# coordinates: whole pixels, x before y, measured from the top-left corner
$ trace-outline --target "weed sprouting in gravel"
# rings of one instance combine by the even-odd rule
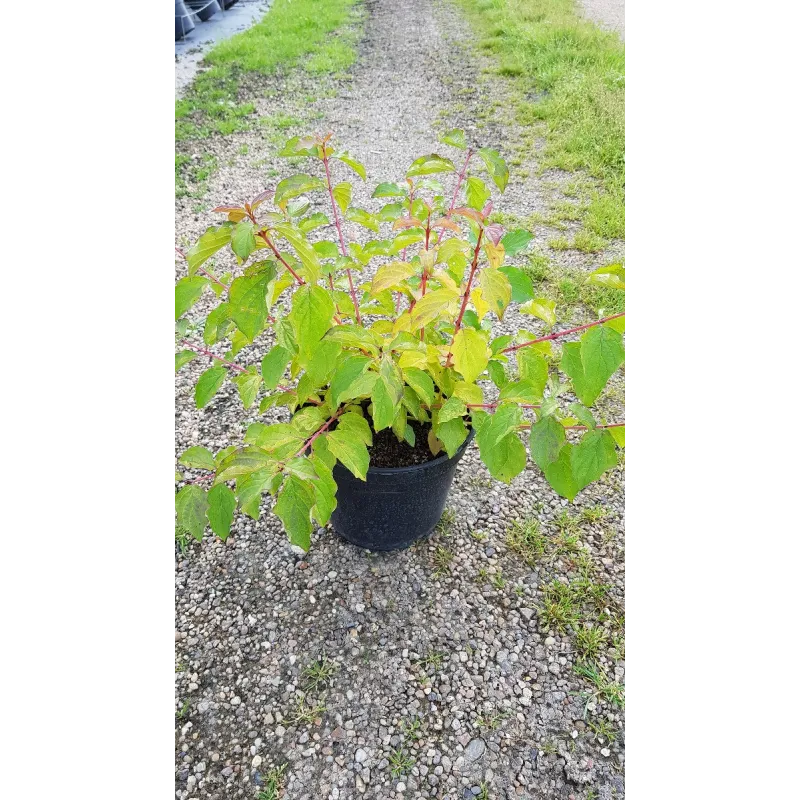
[[[502,572],[497,572],[492,579],[492,583],[495,589],[499,591],[506,587],[507,580],[503,577]]]
[[[432,674],[440,670],[444,662],[446,654],[442,652],[433,650],[429,652],[426,656],[422,658],[417,662],[426,674]]]
[[[278,800],[285,781],[285,771],[288,763],[284,763],[279,767],[269,770],[264,779],[264,789],[260,791],[257,796],[257,800]]]
[[[611,514],[608,510],[599,505],[597,506],[587,507],[582,509],[579,515],[579,521],[595,524],[607,518]]]
[[[450,573],[450,565],[455,555],[448,549],[441,545],[435,548],[433,555],[434,571],[434,577],[442,577]]]
[[[520,555],[528,566],[532,566],[545,554],[547,540],[545,535],[542,531],[539,521],[534,518],[529,518],[523,521],[515,520],[506,535],[506,543],[509,548]]]
[[[566,632],[570,626],[574,625],[579,619],[579,613],[574,590],[568,585],[554,580],[552,583],[544,587],[543,605],[540,611],[540,616],[548,628],[554,628],[562,632]]]
[[[619,682],[610,680],[604,671],[597,664],[585,663],[577,663],[574,668],[574,672],[590,681],[596,689],[592,692],[585,694],[588,704],[593,699],[602,699],[619,708],[624,708],[624,690]]]
[[[327,707],[324,698],[317,701],[312,700],[306,695],[302,695],[297,698],[291,711],[287,716],[287,724],[292,725],[311,724],[322,717],[327,710]]]
[[[585,659],[596,659],[599,654],[601,649],[606,643],[608,639],[608,634],[603,628],[584,626],[576,631],[576,647],[580,654]]]
[[[437,524],[436,529],[437,532],[446,537],[452,535],[452,528],[456,520],[456,512],[451,508],[445,508],[443,512],[442,516]]]
[[[188,713],[190,706],[190,702],[187,698],[184,702],[180,708],[177,713],[177,718],[181,720],[185,718]]]
[[[320,687],[326,687],[338,669],[338,665],[323,654],[320,658],[307,666],[303,671],[302,676],[305,682],[304,690],[307,692],[317,691]]]
[[[400,724],[400,730],[402,735],[406,741],[418,741],[423,737],[422,726],[422,721],[418,717],[408,720],[402,720]]]
[[[411,770],[415,763],[415,759],[402,748],[399,748],[392,751],[389,756],[389,765],[391,774],[393,778],[397,778]]]
[[[476,723],[479,729],[483,731],[493,731],[497,729],[503,721],[509,717],[510,712],[506,711],[500,711],[496,712],[488,712],[484,714],[480,714],[476,719]]]
[[[587,720],[587,725],[589,728],[595,735],[596,739],[602,743],[606,742],[612,742],[616,740],[616,732],[613,726],[605,720],[601,718],[596,721]]]

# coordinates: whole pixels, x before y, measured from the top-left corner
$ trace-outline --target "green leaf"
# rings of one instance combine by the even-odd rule
[[[317,479],[317,474],[312,464],[308,458],[304,456],[300,456],[289,460],[285,463],[284,468],[286,472],[299,478],[312,481]]]
[[[450,313],[449,307],[459,299],[459,294],[457,290],[445,287],[429,292],[417,302],[411,316],[412,324],[415,328],[424,327],[437,318]]]
[[[506,257],[512,257],[526,248],[534,237],[531,233],[522,229],[515,229],[506,232],[502,237],[501,242],[505,249]]]
[[[175,354],[175,371],[177,372],[180,368],[198,356],[194,351],[188,350],[182,350]]]
[[[337,408],[340,404],[340,398],[366,371],[372,362],[368,356],[352,355],[344,359],[339,365],[331,380],[330,391],[330,403],[332,408]]]
[[[515,432],[523,421],[521,409],[515,404],[508,403],[500,403],[494,413],[485,418],[477,433],[478,442],[488,448]]]
[[[476,330],[461,328],[455,336],[451,345],[451,349],[456,370],[461,374],[465,381],[473,383],[486,368],[488,364],[490,352],[485,337]]]
[[[512,287],[507,276],[497,268],[489,267],[482,270],[479,277],[479,284],[481,288],[483,298],[497,315],[501,321],[512,297]]]
[[[303,234],[307,234],[315,229],[325,225],[329,225],[330,221],[326,215],[320,212],[315,212],[297,223],[299,229]]]
[[[405,197],[407,192],[396,183],[389,182],[385,182],[378,185],[372,194],[372,198],[391,197]]]
[[[341,430],[337,429],[326,435],[326,442],[331,453],[357,478],[366,481],[366,475],[369,465],[369,454],[362,438],[355,432],[351,430]]]
[[[275,226],[274,230],[284,238],[291,244],[300,260],[305,268],[306,272],[305,276],[310,283],[316,282],[321,277],[321,266],[316,252],[313,247],[305,238],[301,232],[288,223],[282,223]]]
[[[370,293],[375,294],[386,289],[391,289],[400,286],[406,279],[415,274],[418,268],[408,262],[396,261],[378,268],[371,283]]]
[[[591,273],[587,279],[587,283],[621,290],[625,290],[625,268],[620,264],[613,264],[598,268]]]
[[[280,345],[276,345],[263,357],[261,365],[261,372],[266,388],[270,390],[274,390],[280,381],[284,373],[287,366],[291,360],[292,355],[286,348]]]
[[[346,214],[346,219],[369,229],[377,233],[380,229],[379,221],[375,215],[361,208],[350,207]]]
[[[325,188],[325,183],[319,178],[303,174],[297,174],[283,180],[276,187],[274,199],[274,203],[280,207],[284,207],[287,201],[311,191],[317,190]]]
[[[208,494],[208,501],[209,505],[207,515],[212,531],[224,541],[229,535],[236,505],[236,498],[233,492],[224,484],[218,484],[211,488]]]
[[[572,467],[575,481],[578,491],[599,478],[605,471],[614,467],[617,463],[616,447],[613,436],[606,430],[589,430],[583,436],[581,440],[574,448],[571,455]]]
[[[226,368],[219,366],[210,368],[203,372],[198,380],[195,390],[195,402],[197,408],[203,408],[212,399],[224,382],[227,372]]]
[[[311,481],[315,497],[315,504],[312,510],[312,514],[320,526],[326,525],[337,504],[336,498],[337,486],[332,475],[331,469],[319,455],[310,460],[317,475],[317,480]]]
[[[425,372],[418,368],[409,367],[402,370],[404,380],[414,391],[426,406],[432,405],[434,398],[434,384],[432,378]]]
[[[499,397],[499,402],[506,401],[533,404],[539,403],[542,399],[542,394],[532,382],[521,380],[519,381],[511,382],[502,387]]]
[[[363,164],[355,159],[344,151],[343,153],[335,153],[332,157],[337,159],[349,166],[365,181],[367,176],[366,170]]]
[[[512,291],[511,298],[512,302],[519,303],[523,303],[534,298],[535,294],[532,282],[529,276],[517,267],[505,266],[498,268],[500,272],[505,275],[511,285]]]
[[[308,406],[303,408],[293,416],[290,424],[293,429],[304,439],[316,432],[323,424],[327,422],[330,415],[325,410],[318,406]]]
[[[466,202],[469,207],[481,212],[491,196],[491,192],[486,185],[484,181],[477,177],[471,176],[466,180]]]
[[[175,319],[177,320],[197,302],[209,281],[203,277],[186,277],[178,281],[175,286]]]
[[[625,425],[609,428],[607,429],[610,434],[614,439],[617,445],[621,448],[625,448]]]
[[[259,519],[262,492],[266,491],[274,475],[269,469],[262,469],[241,477],[237,481],[237,494],[240,507],[243,513],[255,520]]]
[[[494,360],[490,360],[487,367],[488,372],[491,380],[498,388],[502,389],[508,382],[504,367],[499,361]]]
[[[230,308],[228,302],[223,302],[209,313],[204,326],[203,333],[203,340],[208,345],[212,345],[223,339],[231,327]]]
[[[255,401],[262,382],[262,378],[260,374],[247,371],[232,378],[232,382],[236,385],[239,395],[245,409],[249,409]]]
[[[195,446],[186,450],[179,459],[179,463],[190,468],[197,468],[216,471],[216,464],[213,455],[207,448],[200,446]]]
[[[568,443],[564,445],[559,452],[556,460],[546,466],[543,470],[545,477],[556,492],[560,495],[572,501],[580,490],[575,480],[572,467],[572,454],[574,446]]]
[[[508,483],[515,477],[524,470],[526,462],[526,453],[524,445],[516,434],[509,432],[504,435],[497,441],[490,443],[494,436],[492,421],[497,415],[495,414],[481,427],[476,436],[482,460],[487,467],[493,478]]]
[[[277,458],[258,447],[246,447],[237,449],[219,462],[217,480],[230,480],[244,476],[269,467],[274,467]]]
[[[438,418],[438,422],[441,424],[456,418],[462,418],[467,412],[467,408],[465,403],[457,397],[451,397],[444,403],[439,411]],[[445,440],[437,433],[438,438]]]
[[[373,387],[372,393],[373,409],[372,415],[374,428],[376,432],[391,426],[397,412],[403,393],[403,383],[397,368],[389,358],[383,358],[378,379]]]
[[[565,442],[565,435],[563,427],[553,416],[545,416],[532,425],[530,432],[530,448],[532,460],[543,472],[551,464],[558,460],[561,449]]]
[[[352,185],[348,182],[342,182],[333,188],[333,196],[335,201],[344,215],[350,205],[352,197]]]
[[[526,303],[519,309],[521,313],[529,314],[543,320],[546,324],[551,326],[555,324],[556,320],[555,307],[555,301],[544,298],[537,298]]]
[[[359,414],[354,412],[348,412],[340,417],[337,421],[337,429],[351,432],[358,436],[364,443],[368,447],[372,445],[373,441],[372,431],[367,420]]]
[[[460,149],[467,149],[467,142],[465,136],[464,131],[460,129],[453,129],[444,134],[440,138],[441,142]]]
[[[312,246],[315,252],[320,258],[327,259],[331,259],[338,258],[339,254],[339,250],[334,242],[328,241],[322,241],[318,242],[315,242]]]
[[[228,305],[230,316],[240,331],[246,336],[249,341],[253,341],[263,330],[267,320],[268,312],[266,300],[267,286],[275,276],[275,269],[274,264],[271,269],[253,276],[245,276],[235,279],[230,286]]]
[[[406,174],[407,178],[418,176],[446,172],[455,172],[456,168],[453,162],[436,154],[432,154],[423,156],[414,161]]]
[[[594,429],[597,423],[590,411],[580,404],[576,403],[569,404],[569,410],[580,423],[586,426],[590,429]]]
[[[575,393],[584,405],[591,406],[599,396],[611,376],[624,361],[624,351],[621,334],[605,326],[598,326],[589,330],[578,343],[566,343],[562,350],[561,368],[570,377]]]
[[[202,540],[203,533],[206,523],[206,513],[209,506],[205,490],[194,484],[189,484],[181,489],[176,496],[176,508],[178,523],[189,531],[196,540]]]
[[[483,161],[490,176],[502,193],[505,190],[509,176],[509,172],[506,163],[496,150],[488,148],[480,148],[477,152]]]
[[[547,362],[544,357],[531,346],[516,351],[516,355],[519,374],[521,379],[533,385],[538,396],[543,396],[548,377],[549,371]]]
[[[383,342],[376,334],[362,326],[350,324],[336,325],[328,331],[324,337],[326,341],[338,342],[341,346],[365,350],[376,356]]]
[[[256,242],[254,234],[255,227],[249,219],[240,222],[235,226],[231,240],[231,246],[233,251],[242,261],[246,261],[249,256],[256,248]]]
[[[468,435],[468,430],[462,417],[457,417],[443,422],[439,419],[434,431],[438,439],[442,442],[449,457],[453,457],[456,452]]]
[[[292,543],[307,551],[310,546],[310,539],[312,528],[310,513],[315,501],[314,489],[306,482],[291,474],[286,480],[274,509],[275,514],[280,518]]]
[[[340,405],[349,400],[360,398],[366,398],[371,396],[372,390],[378,378],[378,374],[373,371],[367,371],[353,382],[349,387],[344,389],[339,392],[338,399]]]
[[[288,316],[298,343],[301,361],[301,365],[307,364],[314,352],[317,345],[332,324],[335,308],[329,293],[324,289],[315,285],[305,284],[297,289],[293,297],[292,309]]]
[[[231,240],[233,228],[232,224],[224,224],[217,227],[210,227],[186,253],[186,258],[190,275],[194,275],[199,267],[215,253],[227,245]]]

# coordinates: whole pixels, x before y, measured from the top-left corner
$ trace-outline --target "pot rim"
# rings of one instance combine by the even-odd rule
[[[431,468],[447,461],[459,459],[463,454],[471,442],[475,435],[475,431],[474,427],[470,426],[468,435],[459,447],[453,456],[449,457],[446,452],[432,460],[419,464],[402,467],[369,467],[367,471],[367,477],[371,474],[376,475],[396,475]]]

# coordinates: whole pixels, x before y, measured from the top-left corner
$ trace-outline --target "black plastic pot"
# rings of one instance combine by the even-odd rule
[[[175,40],[177,41],[181,39],[195,28],[195,24],[190,13],[187,9],[183,0],[175,0]]]
[[[186,4],[201,21],[206,21],[221,10],[217,0],[185,0]]]
[[[451,459],[444,453],[437,458],[424,464],[398,468],[368,468],[366,482],[359,480],[338,462],[332,472],[337,485],[337,506],[331,517],[331,523],[338,534],[351,543],[375,551],[387,551],[405,548],[432,532],[441,518],[458,463],[474,437],[473,429]]]
[[[238,0],[218,0],[223,9],[227,9],[234,5]]]

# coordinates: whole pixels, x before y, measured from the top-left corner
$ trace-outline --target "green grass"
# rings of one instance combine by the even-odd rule
[[[274,768],[269,771],[265,777],[264,788],[257,796],[257,800],[278,800],[285,781],[284,772],[288,764],[285,763],[278,768]]]
[[[304,682],[304,691],[311,692],[327,686],[337,671],[339,666],[324,655],[321,658],[313,662],[303,669],[302,675]]]
[[[506,544],[512,550],[518,553],[529,566],[533,566],[545,553],[546,549],[547,539],[541,528],[540,523],[535,518],[530,518],[523,521],[515,520],[506,535]]]
[[[200,140],[216,135],[226,136],[252,127],[255,117],[255,101],[259,76],[285,75],[288,70],[299,68],[313,77],[339,73],[351,66],[356,57],[355,43],[358,33],[352,24],[359,0],[276,0],[262,22],[218,44],[206,54],[204,61],[208,68],[197,75],[182,99],[175,102],[175,143]],[[184,173],[185,156],[176,156],[176,190],[186,193],[186,180],[195,181],[194,176]],[[276,121],[279,130],[285,130],[298,120],[289,116],[290,124],[283,125]]]
[[[601,238],[622,238],[624,234],[624,115],[625,64],[624,46],[616,34],[604,32],[578,14],[575,0],[459,0],[476,27],[483,35],[482,47],[499,59],[498,72],[517,82],[521,99],[517,106],[517,118],[527,127],[540,123],[544,126],[546,143],[543,155],[543,167],[556,167],[572,172],[580,171],[596,179],[598,188],[589,198],[585,223],[589,232]]]
[[[404,749],[400,748],[393,751],[389,756],[389,761],[390,771],[393,778],[397,778],[406,773],[415,765],[415,759],[408,754]]]

